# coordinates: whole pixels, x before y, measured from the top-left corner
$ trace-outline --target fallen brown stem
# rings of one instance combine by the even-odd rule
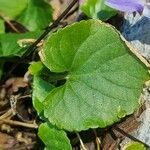
[[[0,116],[0,120],[7,119],[5,118],[12,117],[13,116],[12,109],[10,109],[2,115]]]
[[[33,128],[37,129],[38,127],[38,125],[34,123],[33,124],[25,123],[18,121],[11,120],[5,119],[1,120],[0,119],[0,123],[5,123],[10,125],[19,126],[25,127],[28,128]]]
[[[11,22],[1,15],[0,16],[8,25],[9,25],[11,29],[17,33],[21,33],[20,32]]]

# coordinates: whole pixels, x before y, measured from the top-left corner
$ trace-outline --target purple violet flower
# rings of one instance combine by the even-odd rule
[[[150,0],[146,0],[145,4],[144,1],[145,0],[106,0],[105,3],[108,6],[120,11],[125,12],[136,12],[136,11],[140,13],[143,13],[143,15],[149,18],[150,18]]]
[[[150,0],[105,0],[105,5],[106,5],[117,10],[124,12],[139,12],[139,13],[144,15],[145,17],[150,18]],[[82,3],[86,0],[79,0],[79,3],[82,4],[84,4]]]
[[[105,3],[106,5],[120,11],[127,12],[133,12],[137,11],[141,13],[142,11],[143,13],[144,6],[144,2],[143,4],[141,0],[106,0]]]

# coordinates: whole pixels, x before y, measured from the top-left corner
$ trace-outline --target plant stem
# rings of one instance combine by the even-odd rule
[[[79,134],[80,133],[76,133],[77,136],[80,142],[81,146],[83,150],[87,150],[85,147],[83,142]]]
[[[93,129],[94,135],[95,133],[96,140],[97,150],[100,150],[101,141],[97,135],[97,133],[95,129]]]

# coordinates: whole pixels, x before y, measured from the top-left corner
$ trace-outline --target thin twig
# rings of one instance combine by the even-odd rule
[[[80,142],[81,146],[83,150],[87,150],[85,147],[83,142],[79,134],[80,133],[76,133],[77,136]]]
[[[16,33],[20,33],[20,32],[10,21],[6,20],[5,21]]]
[[[0,18],[1,18],[9,25],[11,29],[17,33],[21,33],[20,32],[11,22],[1,15],[0,14]]]
[[[7,119],[5,118],[12,117],[13,116],[12,109],[10,109],[2,115],[0,116],[0,120]]]
[[[28,95],[20,96],[18,99],[18,100],[27,98],[31,98],[33,96],[30,94]]]
[[[9,77],[14,70],[26,56],[29,56],[35,49],[38,43],[48,35],[50,31],[57,27],[59,23],[68,13],[72,8],[79,0],[73,0],[70,4],[58,18],[48,27],[46,29],[40,37],[31,45],[29,47],[25,53],[23,55],[10,70],[1,82],[1,84]]]
[[[65,16],[64,19],[66,19],[75,13],[79,8],[78,6],[76,7]]]
[[[94,134],[96,138],[96,140],[97,150],[100,150],[101,141],[97,135],[97,133],[95,129],[93,129]]]
[[[150,145],[149,145],[138,139],[127,133],[118,127],[116,126],[112,129],[114,129],[123,135],[134,141],[142,143],[145,147],[150,148]]]
[[[25,123],[18,121],[11,120],[5,119],[1,120],[0,119],[0,123],[4,123],[16,126],[20,126],[28,128],[33,128],[37,129],[38,127],[38,125],[34,123],[34,124]]]
[[[8,111],[6,110],[2,110],[1,112],[0,110],[0,115],[2,115]]]

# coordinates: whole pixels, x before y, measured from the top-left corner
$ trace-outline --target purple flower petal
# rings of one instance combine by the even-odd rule
[[[142,0],[106,0],[105,3],[106,5],[120,11],[127,12],[133,12],[137,11],[141,13],[143,11],[144,7],[144,2],[143,4]]]

